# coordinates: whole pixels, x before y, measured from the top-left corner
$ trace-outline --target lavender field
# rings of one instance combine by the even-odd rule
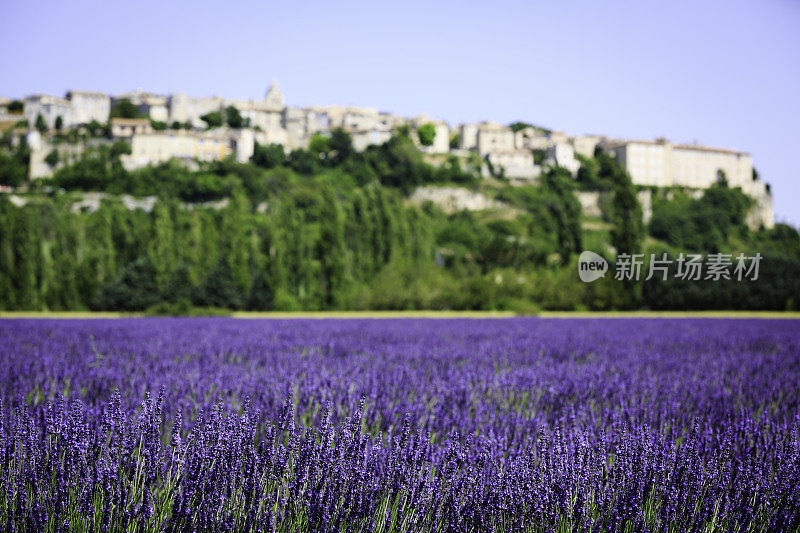
[[[10,531],[800,531],[800,323],[786,320],[655,319],[250,320],[248,319],[0,320],[0,394],[3,418],[0,439],[0,521]]]

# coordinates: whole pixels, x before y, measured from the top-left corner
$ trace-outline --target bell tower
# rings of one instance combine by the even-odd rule
[[[285,106],[284,97],[281,89],[279,85],[276,80],[273,80],[266,93],[265,98],[265,102],[268,107],[276,109],[283,109]]]

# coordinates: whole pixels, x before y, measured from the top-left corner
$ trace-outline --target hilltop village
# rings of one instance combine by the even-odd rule
[[[62,167],[76,160],[87,146],[124,141],[129,144],[120,159],[127,171],[176,159],[192,164],[235,158],[239,162],[250,161],[257,146],[279,145],[287,152],[308,147],[315,137],[328,136],[333,130],[347,131],[357,152],[386,142],[402,128],[423,154],[450,156],[478,161],[484,177],[498,176],[513,184],[534,184],[548,167],[558,166],[577,177],[583,158],[591,158],[599,147],[614,157],[640,188],[639,198],[646,221],[650,212],[650,190],[656,188],[682,188],[699,197],[704,190],[723,179],[755,200],[747,222],[753,227],[771,228],[775,222],[769,185],[758,179],[749,153],[692,144],[676,144],[665,139],[647,140],[614,139],[601,135],[574,135],[521,122],[503,125],[490,121],[453,125],[429,116],[404,117],[372,108],[333,106],[287,107],[281,87],[273,81],[262,100],[234,100],[221,97],[191,97],[183,93],[155,94],[141,90],[115,95],[71,89],[63,98],[39,93],[17,100],[0,97],[0,127],[15,143],[24,140],[29,147],[28,180],[46,179]],[[413,198],[432,201],[449,208],[470,209],[491,206],[487,200],[458,190],[425,188],[416,191]],[[586,191],[577,194],[585,212],[598,211],[599,196]],[[63,142],[63,131],[92,131],[103,130],[105,135],[74,137],[72,142]]]

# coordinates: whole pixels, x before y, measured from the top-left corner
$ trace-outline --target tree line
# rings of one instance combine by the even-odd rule
[[[645,227],[631,177],[605,152],[584,160],[577,181],[561,168],[548,168],[537,186],[497,186],[495,198],[507,204],[508,209],[447,214],[432,204],[410,206],[405,195],[419,184],[444,183],[476,188],[480,182],[475,168],[451,157],[437,166],[425,162],[406,132],[381,145],[356,153],[348,136],[338,129],[328,137],[316,136],[307,149],[286,152],[279,146],[258,146],[250,164],[222,161],[191,170],[177,161],[128,172],[121,166],[122,143],[89,147],[77,161],[58,170],[51,181],[31,184],[34,191],[21,208],[0,196],[0,309],[87,309],[179,313],[194,307],[263,310],[383,309],[507,309],[529,313],[538,309],[687,308],[793,308],[800,300],[789,273],[800,270],[800,236],[788,225],[752,233],[743,222],[750,201],[739,191],[720,183],[695,200],[679,193],[656,196],[652,221]],[[762,281],[750,286],[718,284],[713,287],[674,282],[622,283],[608,278],[588,285],[578,281],[575,257],[586,248],[614,257],[614,253],[661,252],[761,251],[768,256]],[[574,190],[592,185],[608,193],[600,229],[586,227]],[[76,191],[102,191],[109,194],[94,212],[74,210]],[[158,196],[151,212],[125,207],[120,193]]]

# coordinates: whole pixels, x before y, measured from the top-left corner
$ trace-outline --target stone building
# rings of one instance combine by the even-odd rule
[[[604,137],[597,135],[584,135],[573,137],[571,140],[575,154],[579,154],[585,157],[593,157],[597,146]]]
[[[693,189],[705,189],[724,178],[730,187],[740,187],[742,191],[755,199],[758,207],[757,220],[751,221],[751,226],[763,225],[768,228],[774,226],[774,216],[772,210],[772,198],[764,183],[754,179],[751,154],[739,151],[707,147],[695,144],[674,144],[664,139],[654,141],[631,140],[603,143],[604,148],[611,152],[618,161],[629,173],[634,184],[647,186],[666,187],[683,187]]]
[[[722,170],[730,186],[746,186],[753,181],[752,162],[751,156],[744,152],[693,145],[677,144],[662,139],[655,141],[632,140],[605,144],[607,148],[628,172],[635,184],[662,187],[679,186],[693,188],[707,188],[717,182],[720,176],[718,171]]]
[[[286,147],[290,149],[302,148],[307,146],[310,139],[311,133],[308,127],[308,120],[306,110],[301,108],[294,108],[286,107],[283,112],[283,121],[282,125],[286,132]]]
[[[273,80],[265,95],[265,104],[267,108],[274,110],[282,110],[285,106],[285,101],[284,96],[280,87],[276,80]]]
[[[248,121],[250,126],[262,131],[268,131],[278,129],[284,127],[284,114],[286,110],[283,94],[277,82],[273,82],[265,93],[264,99],[260,100],[228,100],[219,103],[216,109],[222,111],[224,107],[231,106],[235,107],[240,113],[244,119]]]
[[[520,130],[515,133],[515,147],[518,149],[541,150],[546,150],[549,145],[549,139],[547,133],[539,128],[527,127]]]
[[[509,152],[516,149],[514,132],[509,128],[493,122],[484,122],[479,125],[477,132],[477,138],[476,147],[479,155],[485,156],[491,153],[500,152]]]
[[[15,111],[9,111],[8,107],[13,100],[5,97],[0,97],[0,131],[4,131],[8,129],[13,128],[15,124],[24,119],[23,110]]]
[[[392,136],[392,132],[375,128],[374,129],[359,131],[350,133],[352,139],[353,147],[356,151],[362,151],[371,145],[380,145],[390,140]]]
[[[128,100],[137,108],[139,112],[146,115],[154,121],[165,122],[169,121],[169,113],[168,106],[169,98],[166,96],[147,92],[140,89],[134,91],[114,96],[111,100],[112,107],[123,100]]]
[[[471,123],[467,124],[461,124],[458,129],[459,141],[459,149],[464,150],[477,150],[477,140],[479,124]]]
[[[275,144],[283,146],[285,150],[289,148],[289,141],[287,132],[284,128],[280,127],[279,128],[257,131],[255,133],[255,141],[264,146]]]
[[[535,165],[533,155],[531,151],[526,149],[517,149],[519,150],[498,151],[492,152],[486,155],[486,159],[490,164],[496,175],[502,173],[503,177],[512,181],[533,181],[540,176],[542,170],[540,166]],[[483,173],[488,173],[488,167]]]
[[[152,164],[158,164],[173,159],[207,162],[220,161],[233,154],[240,163],[249,160],[253,153],[255,136],[251,129],[235,130],[224,128],[218,128],[202,132],[172,131],[135,134],[131,139],[131,154],[123,157],[123,164],[129,170]]]
[[[71,103],[73,110],[73,119],[75,124],[88,124],[94,121],[100,123],[106,123],[109,119],[111,104],[111,98],[106,94],[98,92],[71,90],[67,94],[67,100]]]
[[[305,135],[303,146],[307,146],[311,136],[315,134],[329,134],[332,130],[340,128],[351,136],[354,150],[361,151],[374,144],[381,144],[389,140],[397,127],[405,122],[398,117],[386,112],[381,112],[374,108],[345,106],[314,106],[303,109],[302,119],[305,124]],[[301,117],[300,110],[294,110],[287,108],[285,123],[288,130],[295,130],[288,136],[296,142],[299,137]]]
[[[171,125],[176,122],[198,128],[204,128],[205,124],[200,117],[212,112],[222,112],[224,105],[224,100],[220,97],[215,96],[195,98],[189,97],[184,93],[171,94],[168,100],[168,121]]]
[[[28,179],[48,178],[52,176],[55,171],[64,166],[73,163],[78,160],[86,147],[85,143],[52,143],[50,138],[46,136],[42,136],[36,129],[29,131],[25,137],[27,143],[30,150],[28,169]],[[57,160],[54,165],[47,161],[48,156],[53,152],[57,152]]]
[[[411,119],[409,123],[411,136],[420,151],[428,153],[447,153],[450,149],[450,131],[449,127],[444,121],[436,119],[432,119],[423,114]],[[417,135],[417,129],[426,124],[434,125],[435,133],[432,146],[425,146],[421,144]]]
[[[554,166],[558,166],[567,169],[573,176],[577,176],[578,169],[580,168],[580,162],[575,159],[572,145],[566,142],[557,142],[549,146],[547,150],[547,157],[546,162]]]
[[[139,119],[113,118],[111,121],[111,135],[115,138],[129,139],[138,134],[146,134],[153,133],[153,129],[149,119]]]
[[[40,115],[49,129],[54,129],[58,118],[61,118],[62,127],[69,127],[75,124],[73,113],[73,107],[70,101],[66,99],[50,95],[38,94],[26,97],[24,101],[24,116],[31,128],[35,127],[36,121]]]

